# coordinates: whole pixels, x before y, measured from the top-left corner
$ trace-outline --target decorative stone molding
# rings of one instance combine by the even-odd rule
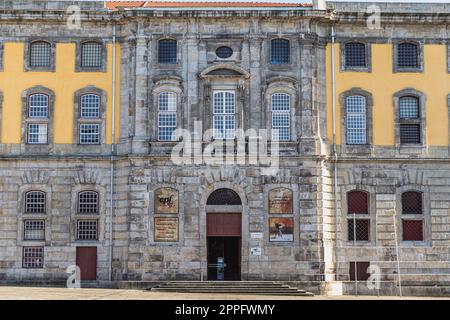
[[[73,178],[75,183],[77,184],[84,185],[89,184],[96,185],[100,185],[102,182],[102,177],[100,172],[96,170],[79,170],[81,171],[77,171]]]
[[[26,171],[25,171],[22,177],[22,181],[24,185],[29,184],[41,184],[43,185],[48,184],[50,178],[50,174],[48,171],[38,170],[28,170]]]

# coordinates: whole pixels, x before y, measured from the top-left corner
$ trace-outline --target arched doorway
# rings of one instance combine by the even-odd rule
[[[241,247],[242,225],[242,219],[241,215],[242,209],[242,204],[239,195],[234,191],[230,189],[218,189],[209,196],[207,202],[207,254],[208,268],[207,276],[208,280],[240,280],[241,276]]]

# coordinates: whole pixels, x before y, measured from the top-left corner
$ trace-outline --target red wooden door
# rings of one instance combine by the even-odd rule
[[[96,280],[97,276],[97,247],[76,247],[76,265],[80,268],[81,274],[81,280]]]
[[[237,237],[241,237],[241,213],[207,213],[207,236],[214,236]]]

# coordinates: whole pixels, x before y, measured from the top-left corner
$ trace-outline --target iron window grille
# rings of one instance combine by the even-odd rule
[[[413,43],[401,43],[397,45],[397,66],[400,68],[418,68],[419,66],[419,55],[418,57],[419,52],[418,45]]]
[[[100,97],[96,94],[85,94],[81,96],[80,101],[80,117],[83,118],[99,118],[100,114]]]
[[[24,240],[45,240],[45,220],[24,220]]]
[[[43,268],[44,256],[44,248],[42,247],[23,247],[23,268]]]
[[[271,40],[271,53],[270,58],[271,56],[270,63],[273,64],[289,64],[290,62],[290,44],[289,40],[285,39],[275,39]]]
[[[290,95],[283,93],[276,93],[271,96],[272,125],[272,140],[277,141],[290,141],[290,114],[291,110],[290,105]]]
[[[356,95],[347,97],[346,102],[346,107],[347,117],[346,121],[347,131],[347,144],[352,145],[362,145],[367,143],[367,134],[366,127],[367,123],[366,118],[366,97],[359,95]]]
[[[158,96],[158,141],[175,141],[175,132],[177,124],[177,100],[176,93],[172,92],[161,92]]]
[[[159,41],[158,50],[158,62],[162,64],[173,64],[177,63],[177,41],[172,39],[164,39]]]
[[[78,220],[77,223],[77,240],[98,240],[98,220]]]
[[[98,214],[99,212],[99,197],[97,192],[91,191],[83,191],[78,194],[78,213],[83,214]]]
[[[50,67],[51,65],[51,44],[47,42],[43,41],[37,41],[30,44],[30,67]]]
[[[39,191],[30,191],[25,194],[25,213],[30,214],[45,214],[46,212],[46,196],[45,192]]]
[[[28,144],[47,144],[47,135],[48,137],[47,128],[47,124],[43,123],[29,123],[27,127]]]
[[[235,120],[236,116],[235,114],[236,110],[235,105],[235,93],[232,91],[215,91],[213,97],[213,133],[215,139],[235,139]]]
[[[31,118],[48,118],[49,97],[47,95],[43,94],[33,94],[29,96],[29,101],[28,116]]]
[[[402,205],[402,231],[403,241],[423,241],[423,232],[424,234],[423,225],[423,195],[421,192],[413,191],[408,191],[403,193],[401,197]]]
[[[352,42],[350,43],[346,43],[345,46],[345,67],[364,68],[367,66],[366,47],[366,45],[362,43],[356,42]]]
[[[82,67],[91,68],[101,68],[102,66],[102,44],[97,42],[91,41],[87,42],[82,43],[81,48],[81,65]]]
[[[420,120],[419,101],[418,97],[406,96],[399,99],[400,140],[400,144],[421,144],[421,129]]]
[[[368,193],[360,191],[351,191],[347,193],[347,227],[348,241],[370,241],[370,222],[368,202]]]
[[[79,125],[80,139],[80,144],[99,144],[100,142],[100,125],[98,124],[92,124],[84,123]]]
[[[211,193],[207,200],[207,205],[240,205],[242,204],[241,200],[239,196],[234,190],[222,188],[223,189],[218,189]]]

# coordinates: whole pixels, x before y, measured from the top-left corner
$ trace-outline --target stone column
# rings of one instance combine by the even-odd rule
[[[261,36],[255,35],[250,35],[248,40],[249,44],[249,71],[251,75],[249,83],[250,87],[250,105],[244,109],[249,112],[247,113],[246,126],[244,129],[253,128],[257,130],[261,128],[265,128],[265,115],[264,104],[262,100],[263,93],[261,89],[264,85],[261,80],[261,45],[263,40]]]

